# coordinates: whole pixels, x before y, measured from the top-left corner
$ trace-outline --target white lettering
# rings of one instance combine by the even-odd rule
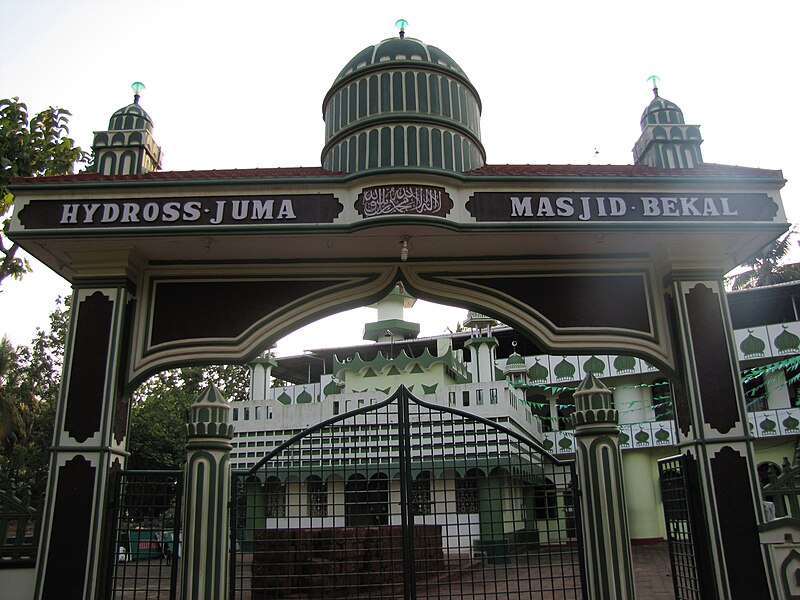
[[[277,217],[277,219],[296,219],[293,207],[293,202],[289,199],[284,199],[281,204]]]
[[[531,201],[531,197],[523,197],[522,199],[512,196],[511,199],[512,208],[511,217],[521,217],[519,216],[529,217],[533,216]]]
[[[704,200],[704,205],[703,216],[719,216],[719,212],[716,206],[713,201],[713,198],[707,197]]]
[[[656,216],[660,215],[660,209],[658,203],[658,198],[652,197],[641,197],[643,208],[643,216],[647,217],[652,216]]]
[[[148,203],[143,207],[142,214],[143,219],[147,222],[153,222],[157,220],[159,216],[160,211],[158,203],[150,202],[152,203]]]
[[[265,201],[255,200],[253,202],[251,217],[253,220],[257,220],[261,219],[266,220],[273,219],[273,211],[274,201],[270,199]]]
[[[123,209],[122,216],[120,222],[126,223],[131,222],[139,222],[140,220],[138,217],[139,209],[139,205],[132,203],[123,203]]]
[[[556,207],[558,216],[567,217],[572,216],[575,211],[572,198],[568,197],[560,197],[556,199]]]
[[[232,203],[232,218],[236,220],[246,219],[249,205],[249,200],[234,200]]]
[[[681,205],[681,214],[684,216],[701,216],[701,213],[697,210],[696,205],[698,198],[694,197],[690,198],[684,197],[679,198]]]
[[[610,203],[610,216],[621,216],[625,215],[627,210],[627,206],[621,197],[609,197],[608,199]]]
[[[199,219],[201,215],[200,209],[201,207],[201,203],[197,201],[192,201],[186,203],[183,208],[184,212],[183,220],[190,221],[194,221]]]
[[[76,204],[63,204],[62,207],[62,216],[60,222],[61,224],[76,223],[77,219],[78,212],[80,205]]]
[[[538,210],[536,216],[539,217],[552,217],[556,215],[554,211],[549,197],[542,196],[539,200]]]
[[[665,216],[680,216],[677,207],[677,203],[678,201],[676,197],[661,197],[662,209],[662,214]]]
[[[116,204],[103,204],[103,212],[101,220],[102,223],[107,223],[116,221],[119,215],[119,206]]]
[[[92,204],[83,206],[85,215],[83,222],[86,223],[92,223],[94,214],[100,206],[99,204]]]
[[[591,214],[589,202],[591,198],[589,197],[581,197],[582,212],[579,216],[579,220],[586,221],[591,219]]]
[[[597,209],[598,215],[599,217],[603,217],[607,216],[606,210],[605,207],[604,197],[597,197],[596,200],[598,211]]]
[[[162,220],[166,222],[173,222],[178,220],[180,216],[179,210],[180,208],[180,203],[176,202],[167,202],[163,208],[162,216]]]
[[[224,208],[226,201],[222,200],[219,200],[216,202],[217,206],[217,211],[215,217],[211,219],[210,224],[219,224],[223,218]]]
[[[727,197],[721,197],[720,200],[722,206],[723,212],[723,216],[738,216],[738,210],[731,210],[728,204],[729,200]]]

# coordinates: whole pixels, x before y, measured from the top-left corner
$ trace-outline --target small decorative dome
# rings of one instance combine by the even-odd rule
[[[758,356],[763,356],[766,346],[765,342],[759,338],[753,335],[753,331],[748,329],[748,336],[744,339],[740,345],[740,349],[746,358]]]
[[[573,379],[576,371],[575,366],[566,359],[566,358],[562,358],[562,359],[554,368],[554,373],[557,379],[561,381]]]
[[[622,355],[618,355],[614,360],[613,365],[617,372],[622,373],[634,373],[636,365],[636,361],[634,357],[630,356]]]
[[[783,331],[775,338],[774,343],[780,354],[785,354],[797,352],[800,348],[800,337],[789,331],[787,325],[782,325]]]
[[[151,118],[143,108],[139,105],[138,100],[133,103],[118,110],[113,114],[110,120],[108,130],[113,131],[136,130],[146,130],[152,133],[153,127],[153,123]]]
[[[331,379],[325,386],[323,389],[323,394],[326,396],[341,394],[344,386],[345,385],[333,379]]]
[[[584,373],[595,375],[602,375],[606,369],[604,362],[600,359],[593,355],[593,356],[586,361],[583,366]]]
[[[516,352],[513,352],[507,359],[505,368],[504,373],[523,371],[526,371],[525,358]]]
[[[540,363],[538,358],[535,358],[535,364],[529,369],[529,376],[531,380],[535,382],[544,381],[548,380],[549,373],[548,369]]]
[[[323,118],[325,122],[325,145],[322,151],[322,164],[326,169],[351,173],[386,168],[434,169],[440,171],[460,173],[482,167],[485,162],[485,152],[480,139],[481,98],[460,66],[442,50],[416,39],[405,37],[401,28],[401,36],[384,40],[361,51],[350,60],[335,79],[323,102]]]
[[[659,96],[658,93],[658,88],[654,88],[654,98],[642,114],[640,122],[643,132],[647,125],[661,125],[684,124],[684,118],[681,109],[674,103]]]

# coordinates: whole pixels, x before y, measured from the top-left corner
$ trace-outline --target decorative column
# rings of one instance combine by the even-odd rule
[[[108,498],[118,472],[125,467],[129,405],[129,396],[123,391],[125,358],[129,337],[133,285],[124,277],[93,279],[92,284],[76,282],[73,291],[69,330],[65,351],[62,382],[57,406],[46,496],[37,564],[35,598],[41,600],[92,600],[104,596],[108,563],[115,556],[110,544]]]
[[[184,514],[182,532],[183,565],[181,600],[223,600],[228,597],[229,531],[228,508],[230,493],[230,452],[232,448],[233,427],[230,423],[230,407],[218,388],[212,384],[191,406],[188,425],[187,459],[184,474]]]
[[[766,555],[760,543],[758,525],[763,522],[757,476],[732,329],[722,279],[709,277],[708,272],[672,272],[669,290],[673,303],[673,332],[680,372],[674,386],[674,398],[678,446],[683,456],[692,509],[697,555],[697,568],[703,598],[741,600],[776,597]]]
[[[619,444],[618,411],[612,408],[612,392],[590,372],[574,392],[575,410],[572,417],[575,432],[577,473],[579,482],[581,519],[587,592],[591,600],[626,600],[635,598],[631,552],[626,508],[624,496],[621,452]]]

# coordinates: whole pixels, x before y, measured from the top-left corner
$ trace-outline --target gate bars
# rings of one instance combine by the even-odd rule
[[[460,410],[418,400],[404,386],[388,399],[320,423],[272,449],[250,472],[234,474],[231,507],[231,599],[392,598],[416,599],[451,598],[477,599],[492,598],[584,598],[574,464],[557,460],[520,431]]]
[[[112,556],[109,562],[108,588],[104,598],[124,600],[174,600],[177,596],[178,566],[180,554],[180,532],[183,471],[125,471],[120,473],[111,506],[113,523]]]

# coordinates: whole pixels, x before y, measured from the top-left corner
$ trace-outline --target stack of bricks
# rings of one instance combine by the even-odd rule
[[[341,598],[362,593],[371,588],[383,588],[403,584],[403,554],[402,529],[398,526],[376,527],[312,528],[263,530],[254,532],[254,550],[252,566],[252,599],[257,600],[331,598]],[[434,525],[415,525],[413,532],[415,555],[415,567],[419,579],[437,574],[443,567],[442,536],[441,527]]]

